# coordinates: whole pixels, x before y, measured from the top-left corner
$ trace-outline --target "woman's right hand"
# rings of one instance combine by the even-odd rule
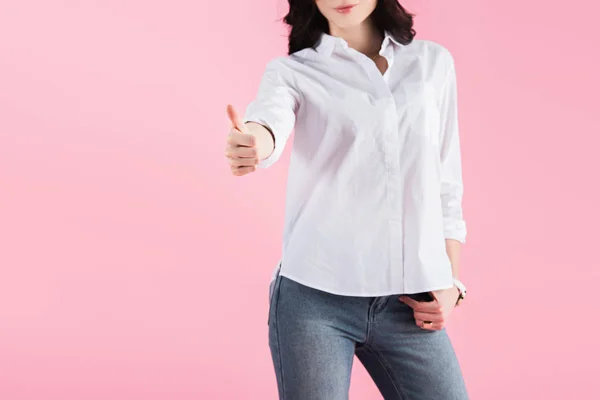
[[[243,176],[255,171],[256,167],[259,162],[259,154],[256,142],[256,137],[250,133],[239,117],[232,105],[227,105],[227,113],[231,123],[231,127],[230,132],[227,138],[227,144],[225,154],[227,158],[233,175],[238,176]]]

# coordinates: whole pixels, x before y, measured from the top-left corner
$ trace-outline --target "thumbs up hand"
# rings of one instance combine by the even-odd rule
[[[232,174],[236,176],[242,176],[254,172],[259,161],[259,157],[258,150],[256,146],[256,137],[250,133],[239,117],[234,107],[228,104],[227,109],[228,116],[231,123],[231,128],[227,139],[226,156],[229,162]]]

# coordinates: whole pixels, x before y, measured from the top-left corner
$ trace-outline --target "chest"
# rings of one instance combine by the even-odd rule
[[[300,104],[300,119],[309,118],[312,126],[316,124],[323,129],[313,134],[322,134],[332,129],[343,135],[359,136],[364,135],[376,135],[385,130],[395,131],[400,135],[429,135],[435,138],[440,125],[439,91],[437,87],[435,72],[427,68],[416,60],[396,60],[389,63],[385,59],[376,63],[368,59],[366,63],[331,62],[323,65],[317,64],[299,76],[297,83],[302,94],[302,100]]]

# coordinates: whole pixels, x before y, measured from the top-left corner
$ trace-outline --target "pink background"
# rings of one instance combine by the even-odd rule
[[[0,400],[276,399],[276,392],[266,335],[268,280],[279,255],[288,149],[284,160],[269,170],[241,179],[230,176],[222,153],[228,125],[224,108],[229,101],[242,109],[254,95],[266,61],[285,52],[285,29],[276,21],[288,9],[284,0],[194,1],[121,0],[83,1],[0,0]],[[572,0],[567,7],[546,1],[410,1],[404,3],[418,14],[419,37],[437,40],[452,50],[458,67],[469,243],[464,250],[462,276],[471,289],[469,301],[454,314],[450,329],[473,400],[527,399],[598,399],[598,314],[600,197],[598,187],[600,132],[598,34],[598,5],[590,0]],[[376,389],[357,362],[350,398],[379,399]]]

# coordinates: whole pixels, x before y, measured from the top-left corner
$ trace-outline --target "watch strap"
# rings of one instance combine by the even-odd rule
[[[456,306],[457,306],[465,299],[467,290],[465,285],[459,280],[456,278],[454,278],[454,284],[457,288],[459,292],[459,296],[455,305]]]

